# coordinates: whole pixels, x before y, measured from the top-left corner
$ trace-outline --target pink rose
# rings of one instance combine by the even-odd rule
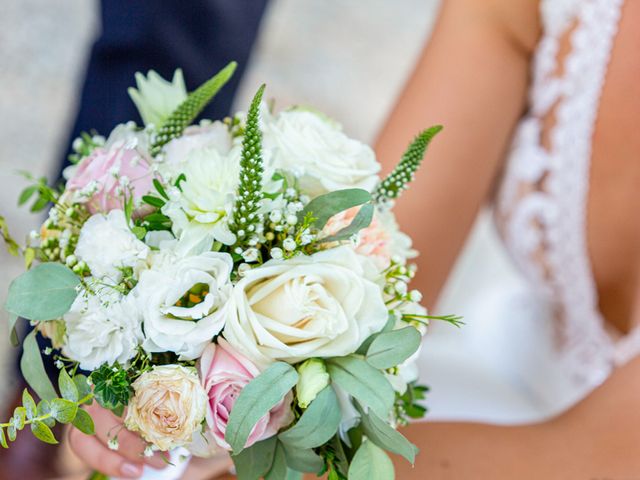
[[[153,176],[149,161],[138,149],[126,148],[120,143],[107,149],[103,148],[96,148],[90,156],[82,160],[67,183],[67,190],[75,194],[79,201],[84,202],[90,213],[105,212],[124,208],[125,193],[133,192],[134,198],[137,201],[144,195],[151,191]]]
[[[212,343],[206,347],[199,361],[199,368],[202,385],[207,393],[209,400],[207,408],[206,420],[209,428],[208,432],[219,446],[227,450],[232,450],[225,440],[225,433],[230,413],[237,398],[243,388],[260,373],[257,367],[245,357],[232,348],[226,340],[219,338],[217,345]],[[291,392],[268,413],[260,419],[254,427],[244,447],[248,447],[259,441],[273,436],[283,427],[293,422],[293,414],[291,410]]]

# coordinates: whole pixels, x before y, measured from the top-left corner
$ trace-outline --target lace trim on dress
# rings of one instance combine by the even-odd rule
[[[600,98],[624,0],[542,0],[541,9],[545,31],[538,47],[534,64],[529,113],[519,125],[496,205],[496,218],[503,237],[516,262],[535,286],[539,286],[552,301],[558,326],[557,348],[569,378],[585,388],[594,388],[608,376],[616,359],[614,343],[605,330],[603,319],[598,309],[597,292],[589,258],[586,239],[586,210],[588,196],[592,141]],[[569,53],[562,55],[563,39],[570,42]]]

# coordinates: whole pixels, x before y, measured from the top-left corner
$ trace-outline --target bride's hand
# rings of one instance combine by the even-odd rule
[[[95,403],[85,408],[94,420],[96,434],[92,436],[83,433],[76,429],[71,429],[69,435],[69,443],[75,454],[84,462],[92,468],[108,476],[128,478],[138,478],[142,473],[145,463],[157,469],[166,468],[166,463],[159,452],[150,457],[144,457],[145,442],[137,435],[127,430],[123,425],[123,420]],[[108,447],[108,440],[117,436],[119,449],[113,450]]]

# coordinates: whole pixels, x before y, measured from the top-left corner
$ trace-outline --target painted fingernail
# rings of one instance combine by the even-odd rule
[[[131,478],[136,478],[142,475],[142,466],[134,464],[128,463],[124,463],[121,468],[122,475]]]

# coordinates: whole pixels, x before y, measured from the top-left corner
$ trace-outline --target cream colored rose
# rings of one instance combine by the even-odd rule
[[[258,364],[265,365],[275,360],[282,360],[293,363],[312,357],[330,357],[347,355],[354,352],[369,335],[382,329],[389,317],[379,285],[375,283],[375,271],[365,269],[361,258],[350,247],[339,247],[307,256],[301,255],[288,260],[272,260],[259,267],[247,271],[237,284],[225,309],[226,321],[224,336],[236,349]]]
[[[195,432],[200,428],[205,416],[208,397],[201,384],[195,369],[174,365],[164,365],[155,367],[138,378],[132,385],[135,393],[129,404],[125,421],[125,425],[129,430],[140,433],[146,441],[165,451],[190,443]]]

